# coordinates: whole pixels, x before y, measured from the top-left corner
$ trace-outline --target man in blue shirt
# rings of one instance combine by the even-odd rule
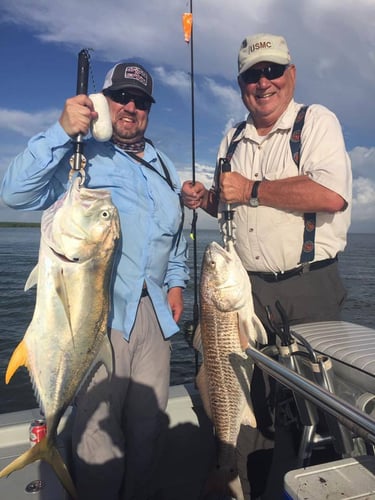
[[[183,311],[183,291],[188,280],[187,246],[182,233],[182,211],[179,198],[180,184],[177,172],[169,159],[144,138],[151,106],[155,102],[152,93],[153,84],[150,74],[138,63],[118,63],[107,73],[102,91],[107,101],[112,124],[112,139],[100,143],[91,136],[84,141],[85,171],[85,186],[89,188],[107,188],[120,214],[122,236],[114,278],[109,331],[114,353],[114,376],[109,381],[104,366],[99,367],[88,388],[78,395],[73,433],[73,443],[76,483],[80,498],[115,500],[119,498],[145,500],[153,497],[152,473],[157,459],[158,446],[168,397],[170,362],[170,337],[180,329],[177,324]],[[23,210],[42,210],[47,208],[67,190],[72,152],[72,139],[79,134],[87,135],[92,121],[99,117],[89,96],[81,94],[67,100],[59,121],[29,141],[27,149],[14,159],[4,177],[1,190],[2,199],[10,207]]]

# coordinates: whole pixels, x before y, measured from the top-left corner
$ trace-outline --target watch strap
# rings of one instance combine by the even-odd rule
[[[261,183],[262,182],[258,180],[253,183],[253,185],[251,193],[251,198],[257,198],[258,196],[258,192],[259,186]]]

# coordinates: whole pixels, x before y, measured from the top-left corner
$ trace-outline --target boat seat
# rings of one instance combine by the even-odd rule
[[[337,388],[337,394],[366,412],[375,413],[372,402],[367,408],[368,403],[375,400],[375,329],[344,321],[333,321],[329,322],[320,322],[304,324],[293,326],[292,330],[303,336],[317,353],[324,354],[332,360],[333,368],[337,381],[343,380],[347,389]]]
[[[329,358],[332,362],[333,374],[332,380],[335,394],[375,418],[375,329],[343,321],[326,321],[291,326],[291,333],[295,332],[304,338],[316,352]],[[333,419],[329,419],[328,424],[329,432],[334,438],[333,442],[337,452],[343,456],[349,456],[360,450],[366,454],[366,446],[357,441],[356,446],[351,440],[349,431]],[[314,444],[313,438],[319,444],[318,436],[310,436],[307,432],[314,433],[307,427],[301,443],[299,457],[308,456]]]
[[[340,362],[355,368],[375,377],[375,330],[364,326],[342,321],[334,321],[330,322],[319,322],[293,326],[292,329],[303,336],[311,345],[315,350],[330,357]]]

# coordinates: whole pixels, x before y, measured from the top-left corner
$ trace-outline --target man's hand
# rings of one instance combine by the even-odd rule
[[[64,108],[59,120],[61,125],[65,131],[70,137],[74,137],[80,134],[86,135],[89,130],[91,121],[97,118],[98,114],[95,110],[92,102],[89,97],[83,94],[82,94],[66,99]]]
[[[184,205],[191,209],[196,209],[201,207],[204,208],[204,204],[207,191],[204,185],[200,182],[195,182],[193,185],[192,181],[185,181],[182,186],[181,195],[182,193],[182,198]]]
[[[183,300],[183,289],[180,287],[174,287],[169,289],[167,297],[168,298],[168,302],[171,308],[174,321],[177,323],[180,319],[183,312],[184,307]]]
[[[220,200],[228,204],[239,203],[247,204],[249,200],[253,183],[253,182],[237,172],[223,172],[220,176]]]

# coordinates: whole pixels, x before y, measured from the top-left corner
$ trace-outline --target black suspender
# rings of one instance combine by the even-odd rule
[[[304,213],[304,228],[303,243],[300,262],[308,262],[314,260],[315,250],[315,239],[316,217],[316,213]],[[300,109],[296,117],[293,127],[290,140],[290,146],[293,159],[298,169],[299,169],[300,159],[301,139],[301,135],[306,113],[308,106],[303,106]],[[247,122],[243,121],[237,127],[233,135],[227,151],[226,160],[230,161],[239,142],[238,136],[245,126]],[[220,174],[219,169],[217,169],[217,175]]]
[[[240,140],[236,140],[238,136],[245,127],[247,122],[243,121],[237,127],[232,137],[226,156],[226,159],[229,163]]]
[[[306,212],[304,215],[304,226],[303,243],[300,260],[301,263],[309,262],[314,260],[315,252],[315,240],[316,218],[316,213],[311,212],[311,213]],[[295,120],[290,140],[290,146],[294,162],[296,163],[298,170],[299,168],[300,160],[301,134],[305,119],[305,117],[308,106],[304,106],[300,108]]]

